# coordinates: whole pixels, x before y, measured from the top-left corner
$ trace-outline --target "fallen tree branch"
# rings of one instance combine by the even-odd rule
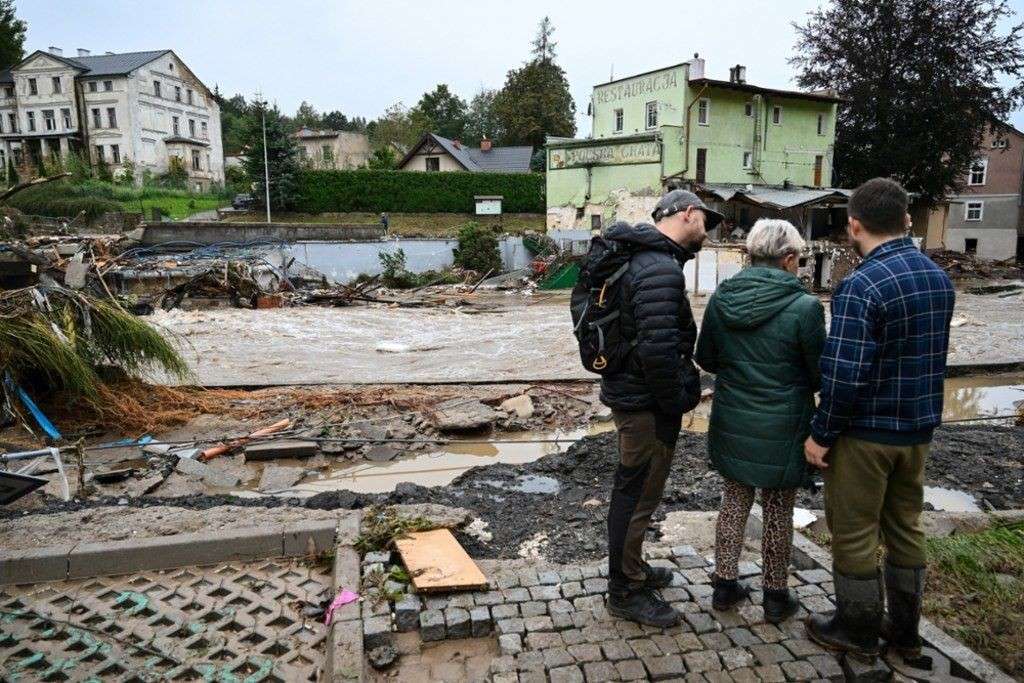
[[[52,176],[46,177],[41,177],[19,183],[8,189],[0,195],[0,203],[6,200],[10,197],[30,187],[55,181],[72,175],[69,171]]]

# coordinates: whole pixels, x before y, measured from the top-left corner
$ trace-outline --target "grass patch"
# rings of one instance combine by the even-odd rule
[[[395,538],[399,538],[410,532],[423,531],[434,529],[437,525],[422,517],[401,517],[394,508],[388,507],[372,506],[364,510],[361,533],[355,544],[355,548],[362,554],[389,548]]]
[[[28,189],[15,195],[9,200],[9,204],[28,214],[72,218],[80,211],[85,211],[87,221],[99,218],[103,213],[117,211],[144,213],[149,217],[153,208],[159,208],[172,219],[179,220],[198,212],[219,208],[230,204],[229,195],[222,191],[198,194],[185,190],[161,187],[120,185],[102,181],[91,180],[77,183],[62,181]]]
[[[948,537],[928,539],[929,573],[924,602],[924,612],[945,630],[979,653],[989,658],[1012,676],[1020,680],[1024,679],[1024,651],[1021,646],[1024,641],[1024,522],[973,533],[956,534]]]
[[[150,218],[153,207],[158,208],[173,220],[181,220],[195,213],[213,210],[229,205],[230,201],[221,197],[196,195],[191,197],[168,196],[164,197],[153,197],[122,202],[123,210],[131,212],[141,212]]]
[[[389,231],[393,234],[405,237],[457,237],[460,228],[468,222],[474,221],[502,232],[517,235],[530,231],[543,233],[546,229],[544,214],[506,214],[502,216],[478,216],[460,213],[389,213]],[[380,215],[372,213],[329,213],[313,214],[297,212],[278,212],[273,214],[274,222],[285,222],[318,224],[333,223],[356,224],[380,224]],[[236,222],[262,222],[265,218],[255,213],[230,216],[226,220]]]

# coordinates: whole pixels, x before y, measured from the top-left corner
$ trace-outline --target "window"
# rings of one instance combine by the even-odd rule
[[[62,82],[60,76],[52,77],[52,90],[53,94],[60,94],[62,91]]]
[[[972,221],[970,222],[982,221],[983,217],[984,202],[980,201],[970,201],[966,203],[965,214],[965,221]]]
[[[752,168],[752,156],[753,156],[751,151],[744,151],[742,159],[743,159],[743,168],[748,170]]]
[[[698,148],[696,151],[696,166],[695,179],[698,183],[702,183],[706,182],[707,152],[707,148]]]
[[[192,150],[192,170],[198,171],[201,170],[201,156],[199,150]]]
[[[333,151],[330,145],[322,145],[321,149],[322,157],[325,162],[333,162]]]
[[[304,146],[300,147],[299,148],[299,154],[300,158],[305,159],[307,158],[308,154],[307,148]]]
[[[98,82],[96,81],[92,81],[88,82],[88,91],[91,93],[96,93],[98,90]]]
[[[208,126],[207,122],[203,121],[202,123],[201,121],[201,126],[202,138],[207,140],[208,136]]]
[[[113,84],[112,80],[105,80],[103,83],[103,87],[104,91],[109,92],[113,90]]]
[[[186,94],[186,100],[189,105],[193,104],[193,92],[191,89],[187,89]]]
[[[38,95],[37,79],[33,78],[28,79],[29,93],[31,95]]]
[[[426,160],[426,166],[425,164],[426,171],[440,171],[440,161],[439,157],[427,157]]]
[[[745,103],[744,110],[745,116],[749,117],[753,117],[754,108],[752,100]]]
[[[658,102],[648,102],[646,105],[646,127],[649,129],[656,128],[658,124]]]
[[[824,135],[826,129],[825,118],[824,114],[818,114],[817,119],[817,135]]]
[[[35,113],[30,111],[26,113],[27,121],[27,129],[29,132],[33,132],[36,130],[35,123]]]
[[[101,145],[97,145],[94,147],[97,161],[102,161],[105,159],[104,152],[104,147]]]
[[[9,128],[9,132],[18,132],[17,119],[15,113],[9,113],[8,116]]]
[[[14,91],[14,87],[12,86],[5,86],[4,90],[5,96],[9,98],[13,98],[15,94]]]
[[[978,246],[978,238],[965,238],[965,253],[971,255],[976,255]]]
[[[698,103],[698,112],[697,119],[699,125],[709,125],[709,115],[710,101],[706,98],[701,98]]]
[[[181,87],[179,86],[175,86],[174,91],[175,89],[175,101],[180,102],[181,102]]]
[[[975,161],[970,170],[970,175],[968,185],[975,186],[985,185],[987,176],[987,168],[988,158],[983,158]]]
[[[179,120],[179,116],[172,116],[172,131],[173,135],[179,135],[180,131]]]
[[[1008,146],[1008,141],[1005,137],[998,140],[993,140],[990,146],[994,149],[1006,149]]]
[[[92,124],[93,128],[98,129],[102,127],[101,112],[99,108],[94,108],[91,110],[92,118]]]
[[[775,125],[780,125],[782,118],[782,107],[777,105],[772,107],[772,123]]]
[[[106,110],[107,111],[108,127],[111,128],[117,128],[116,108],[111,107]]]
[[[55,114],[54,110],[43,110],[42,114],[44,123],[44,129],[47,131],[52,131],[56,130],[56,121]]]
[[[72,123],[71,110],[68,108],[61,109],[61,113],[63,121],[63,125],[65,130],[69,130],[73,127]]]
[[[188,121],[189,129],[189,133],[190,137],[195,138],[196,136],[196,123],[194,119],[189,119]]]
[[[158,79],[153,82],[153,91],[154,95],[158,98],[162,96],[161,89],[161,83]]]
[[[814,162],[814,176],[813,183],[815,187],[821,187],[823,184],[823,179],[824,157],[821,155],[816,155]]]
[[[614,109],[614,132],[622,132],[624,124],[624,120],[623,109]]]
[[[602,222],[603,217],[602,214],[591,214],[591,230],[602,230]]]
[[[119,150],[119,145],[113,144],[111,147],[111,156],[113,164],[119,164],[121,161]]]

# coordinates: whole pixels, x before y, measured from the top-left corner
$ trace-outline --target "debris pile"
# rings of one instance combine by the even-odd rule
[[[1007,259],[1002,261],[986,261],[977,258],[973,255],[949,250],[928,250],[928,255],[934,262],[944,269],[952,279],[1018,279],[1024,277],[1024,269],[1017,265],[1014,258]]]

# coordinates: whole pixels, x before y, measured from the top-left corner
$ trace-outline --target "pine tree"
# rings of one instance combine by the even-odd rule
[[[439,84],[433,91],[424,93],[417,105],[410,113],[415,124],[418,128],[435,133],[445,138],[461,140],[465,134],[467,112],[466,111],[466,102],[451,92],[446,84]]]
[[[532,41],[533,49],[532,53],[536,61],[542,61],[546,62],[553,61],[555,56],[555,49],[558,45],[551,38],[555,30],[548,16],[544,16],[539,25],[537,37]]]
[[[255,102],[246,118],[242,139],[247,155],[245,166],[246,172],[255,184],[255,199],[262,204],[265,196],[265,177],[263,131],[263,118],[265,114],[267,163],[270,179],[270,208],[277,210],[289,210],[293,208],[297,194],[299,168],[297,148],[289,133],[286,123],[277,107],[269,108],[265,102]]]
[[[24,59],[24,45],[27,23],[17,18],[13,0],[0,0],[0,68],[9,68]]]
[[[468,144],[477,145],[484,137],[493,140],[501,139],[502,134],[495,110],[495,101],[498,93],[496,90],[484,88],[479,91],[470,102],[467,114],[467,121],[465,131],[465,140]]]

